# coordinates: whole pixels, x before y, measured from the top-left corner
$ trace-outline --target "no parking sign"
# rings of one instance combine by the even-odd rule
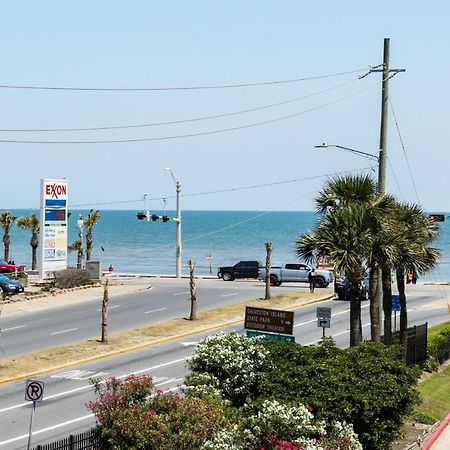
[[[43,398],[44,388],[44,383],[43,381],[35,380],[27,380],[26,384],[25,399],[25,400],[29,401],[38,402],[42,402]]]

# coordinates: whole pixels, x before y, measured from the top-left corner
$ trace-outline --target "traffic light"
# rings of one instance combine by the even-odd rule
[[[165,215],[164,215],[162,216],[161,217],[162,221],[164,222],[168,222],[170,219],[171,218]]]
[[[159,218],[159,216],[155,214],[153,214],[150,216],[152,221],[157,221]]]
[[[138,212],[136,215],[137,219],[139,220],[143,220],[147,217],[146,213],[142,212]]]

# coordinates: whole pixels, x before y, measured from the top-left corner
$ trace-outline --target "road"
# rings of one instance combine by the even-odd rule
[[[3,317],[1,325],[0,349],[3,357],[11,358],[22,354],[64,345],[99,336],[101,320],[101,295],[98,298],[32,313]],[[189,280],[163,279],[154,279],[142,283],[142,289],[129,294],[110,297],[108,331],[111,332],[148,325],[174,318],[187,316],[189,312]],[[196,284],[200,310],[205,310],[246,300],[258,298],[264,295],[264,283],[256,281],[246,281],[224,282],[218,279],[199,279]],[[278,293],[297,289],[306,292],[307,286],[304,282],[296,286],[276,288]]]
[[[151,374],[155,379],[155,383],[159,388],[177,390],[187,370],[186,361],[193,351],[197,342],[207,335],[200,334],[187,339],[172,342],[69,368],[38,377],[45,382],[44,402],[38,405],[35,417],[33,443],[37,444],[51,441],[84,431],[94,424],[94,419],[84,405],[88,401],[93,400],[94,396],[89,383],[89,377],[99,377],[106,378],[111,376],[122,377],[128,374]],[[26,446],[31,407],[30,402],[24,402],[25,380],[0,386],[0,449],[22,449]],[[445,287],[416,285],[407,287],[410,325],[426,322],[432,325],[449,320]],[[295,311],[294,332],[297,342],[304,344],[312,344],[318,341],[322,334],[322,329],[317,327],[316,305],[302,307]],[[320,306],[332,307],[331,329],[327,330],[327,335],[332,335],[338,345],[345,348],[348,344],[349,302],[335,300],[321,302]],[[369,339],[370,329],[368,303],[364,302],[362,309],[364,339]],[[227,328],[243,332],[242,324]]]

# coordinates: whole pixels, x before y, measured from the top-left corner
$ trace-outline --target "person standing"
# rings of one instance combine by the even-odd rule
[[[311,293],[314,293],[315,288],[316,284],[317,274],[315,268],[312,268],[308,275],[308,279]]]

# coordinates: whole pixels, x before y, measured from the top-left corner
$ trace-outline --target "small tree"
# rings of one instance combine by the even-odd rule
[[[100,215],[99,211],[95,211],[91,208],[88,215],[84,220],[84,225],[86,229],[86,261],[90,261],[92,254],[93,232],[93,228],[100,219]]]
[[[10,230],[13,224],[17,217],[10,212],[6,211],[0,214],[0,225],[4,232],[3,236],[4,252],[4,260],[9,261],[9,252],[11,240],[10,235]]]
[[[107,331],[108,319],[109,294],[109,281],[110,280],[106,279],[104,287],[104,291],[102,305],[102,322],[101,327],[102,331],[101,342],[104,343],[108,343]]]
[[[69,252],[73,251],[77,251],[77,269],[81,269],[82,267],[83,252],[83,248],[81,240],[77,240],[68,246],[68,250]]]
[[[190,316],[189,320],[196,320],[197,318],[197,308],[198,304],[197,299],[196,286],[194,274],[195,266],[195,262],[189,259],[188,264],[190,276],[190,301],[191,307]]]
[[[40,233],[39,220],[34,213],[29,216],[25,216],[21,217],[17,220],[17,226],[23,230],[30,229],[32,235],[30,241],[30,245],[32,249],[32,264],[31,269],[36,271],[37,265],[37,250],[39,243],[39,231]]]
[[[266,269],[265,278],[265,298],[263,299],[267,300],[271,298],[270,283],[271,258],[272,248],[272,243],[270,242],[266,242],[265,245],[266,252],[265,271]]]

